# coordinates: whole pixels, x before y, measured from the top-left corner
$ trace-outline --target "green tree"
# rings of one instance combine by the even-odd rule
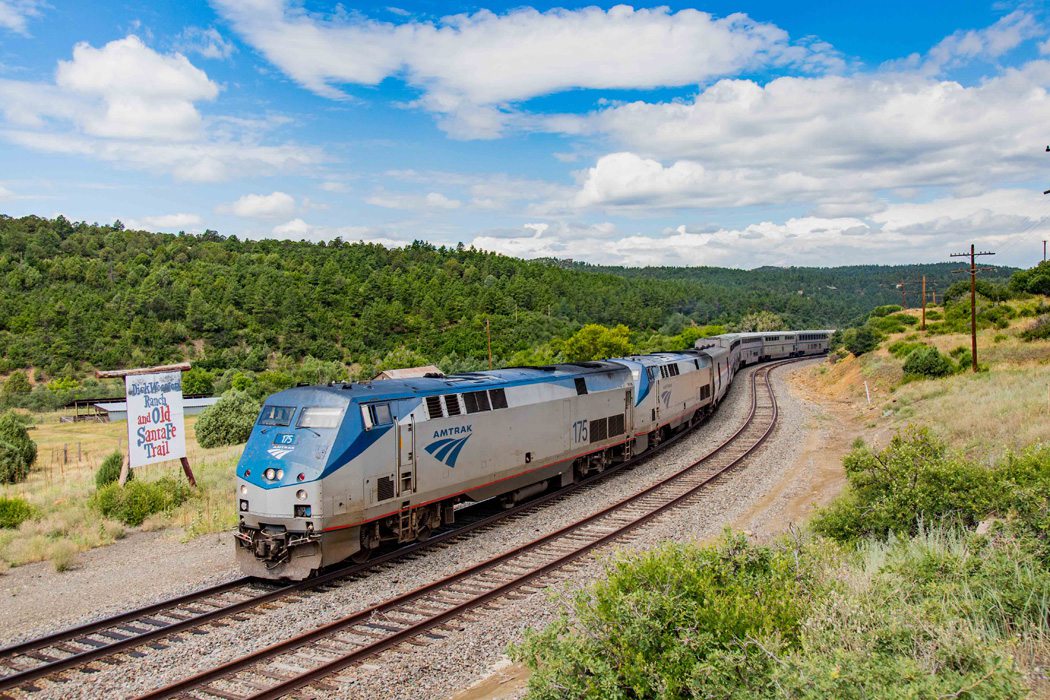
[[[611,328],[596,324],[587,324],[564,342],[561,353],[566,361],[574,362],[598,360],[613,357],[619,357],[631,354],[633,350],[630,340],[630,332],[627,326],[619,325]]]
[[[3,384],[3,395],[10,397],[21,394],[28,394],[33,390],[25,371],[13,371]]]
[[[37,456],[37,446],[30,437],[25,425],[12,413],[8,412],[0,417],[0,483],[17,483],[25,480]]]
[[[843,332],[842,337],[843,347],[854,355],[859,356],[872,351],[878,347],[881,338],[875,330],[865,325],[858,328],[851,328]]]
[[[185,395],[205,394],[210,395],[214,389],[214,375],[207,370],[198,367],[194,367],[182,374],[182,390]]]
[[[261,408],[260,403],[247,393],[239,391],[230,391],[222,396],[220,400],[200,413],[196,426],[196,435],[198,443],[201,447],[208,448],[245,443],[248,438]]]
[[[784,330],[786,326],[782,318],[778,315],[769,311],[763,310],[744,315],[733,327],[738,332],[762,332]]]

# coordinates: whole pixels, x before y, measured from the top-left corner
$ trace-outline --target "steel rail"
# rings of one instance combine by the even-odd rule
[[[472,609],[501,597],[535,579],[562,567],[586,553],[611,542],[681,504],[716,479],[740,463],[763,444],[777,425],[779,410],[769,377],[772,369],[808,358],[803,357],[772,363],[757,369],[751,376],[751,405],[747,418],[733,434],[693,463],[643,490],[567,526],[459,572],[310,631],[151,692],[139,700],[157,700],[190,691],[226,698],[244,697],[259,700],[279,697],[334,673],[361,660],[403,643]],[[276,685],[245,696],[209,687],[213,681],[226,680],[235,685],[245,681],[236,676],[241,672],[287,652],[293,652],[314,642],[374,620],[376,616],[421,599],[547,545],[632,505],[691,474],[716,456],[728,450],[746,431],[755,426],[759,408],[758,380],[761,375],[769,398],[768,425],[758,425],[761,431],[742,452],[683,492],[675,495],[624,524],[586,543],[574,545],[570,551],[538,566],[528,567],[526,571],[485,591],[401,629],[388,621],[385,628],[390,633],[296,676],[279,681]],[[274,681],[281,677],[271,672],[262,675]],[[259,689],[257,681],[247,685]]]
[[[637,456],[577,482],[496,513],[452,527],[424,541],[402,546],[364,563],[346,566],[306,580],[283,585],[247,599],[205,611],[191,611],[189,618],[181,608],[252,585],[273,584],[269,579],[245,577],[33,639],[0,649],[0,667],[17,669],[18,660],[44,663],[0,676],[0,692],[26,685],[38,679],[89,663],[143,644],[175,635],[301,592],[308,592],[358,575],[418,552],[487,528],[505,519],[526,514],[596,484],[621,471],[644,463],[689,434],[694,425]],[[174,612],[174,621],[157,620]],[[69,655],[57,658],[54,649]]]

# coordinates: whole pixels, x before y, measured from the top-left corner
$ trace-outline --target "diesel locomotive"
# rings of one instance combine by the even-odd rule
[[[454,523],[457,504],[498,498],[507,507],[551,489],[556,489],[646,451],[710,414],[727,392],[739,367],[761,361],[827,352],[831,331],[813,331],[729,334],[701,339],[692,350],[631,356],[600,361],[294,388],[268,396],[235,470],[239,524],[234,546],[239,564],[246,574],[269,578],[303,579],[327,566],[347,560],[364,561],[383,544],[425,540],[436,528]]]

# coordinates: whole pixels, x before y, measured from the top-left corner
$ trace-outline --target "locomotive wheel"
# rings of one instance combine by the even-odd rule
[[[362,548],[350,556],[351,562],[358,564],[362,564],[366,562],[371,558],[372,550],[368,548]]]
[[[417,541],[423,542],[429,539],[432,534],[432,529],[428,526],[423,526],[418,529],[417,534]]]

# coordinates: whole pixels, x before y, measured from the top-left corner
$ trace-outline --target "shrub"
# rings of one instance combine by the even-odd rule
[[[522,645],[512,648],[512,655],[535,671],[529,682],[532,697],[724,697],[764,691],[772,662],[765,650],[789,648],[797,644],[801,622],[807,611],[815,555],[806,557],[794,542],[768,547],[751,546],[742,536],[728,535],[715,547],[673,544],[613,562],[605,579],[576,597],[573,605],[578,622],[571,624],[566,617],[540,633],[528,632]]]
[[[223,395],[219,401],[202,412],[196,424],[196,435],[198,443],[205,448],[244,443],[248,438],[261,408],[260,404],[247,393],[234,390]]]
[[[905,325],[916,325],[919,323],[919,319],[911,314],[903,313],[894,313],[889,318]]]
[[[843,333],[842,338],[843,346],[851,353],[856,356],[860,356],[877,348],[880,341],[880,335],[870,327],[866,325],[855,329],[848,329]]]
[[[31,392],[32,387],[25,372],[18,369],[10,375],[4,382],[2,389],[2,394],[6,396],[11,396],[17,394],[27,394]]]
[[[956,368],[949,358],[941,353],[934,347],[922,347],[914,350],[906,357],[903,367],[904,372],[907,377],[918,378],[935,378],[947,376],[955,372]]]
[[[91,503],[103,516],[115,519],[127,525],[138,526],[150,515],[168,510],[179,505],[189,498],[192,492],[188,485],[169,476],[154,482],[133,481],[128,483],[123,487],[115,483],[111,483],[97,490],[93,496]]]
[[[0,497],[0,528],[16,528],[23,522],[32,517],[33,510],[29,503],[22,498],[16,497]]]
[[[1050,316],[1045,315],[1038,318],[1021,333],[1021,337],[1026,341],[1043,340],[1050,339]]]
[[[210,395],[214,389],[214,377],[210,371],[197,367],[193,367],[182,375],[182,386],[184,394],[189,395],[202,394],[206,394]]]
[[[22,421],[10,412],[0,416],[0,483],[15,483],[25,480],[37,457],[37,447],[30,437],[26,428]]]
[[[109,454],[103,461],[96,473],[95,478],[96,488],[101,488],[111,483],[118,482],[123,467],[124,457],[120,451]],[[134,478],[134,470],[129,469],[127,480],[130,481]]]
[[[875,318],[876,317],[883,317],[902,311],[903,307],[899,305],[894,305],[884,305],[875,307],[869,314],[869,317]]]
[[[905,340],[899,340],[889,345],[888,350],[893,356],[902,359],[908,356],[913,351],[927,346],[923,343],[919,342],[908,342]]]
[[[78,550],[77,546],[70,540],[63,539],[54,543],[51,548],[50,559],[56,572],[62,572],[71,569],[75,563]]]
[[[943,314],[939,311],[935,310],[928,310],[926,313],[927,320],[940,320],[943,318]]]
[[[893,437],[889,446],[877,454],[866,447],[855,448],[843,460],[849,486],[845,495],[818,513],[812,525],[817,532],[841,541],[850,541],[867,535],[884,536],[890,533],[916,533],[922,521],[930,523],[950,519],[967,526],[975,524],[993,509],[997,501],[992,471],[948,454],[946,446],[924,429],[910,429]]]

